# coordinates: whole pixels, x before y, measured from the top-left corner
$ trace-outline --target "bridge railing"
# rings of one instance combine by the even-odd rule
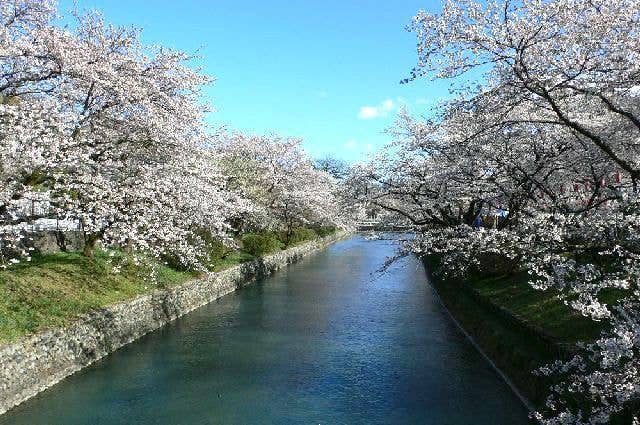
[[[386,223],[382,221],[376,220],[360,220],[355,223],[356,229],[360,231],[373,230],[378,230],[382,231],[389,230],[405,230],[410,228],[410,226],[396,224]]]

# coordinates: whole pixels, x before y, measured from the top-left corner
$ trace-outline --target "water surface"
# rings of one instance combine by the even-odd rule
[[[357,237],[335,244],[266,279],[208,305],[123,348],[0,417],[0,424],[24,425],[53,424],[469,424],[526,424],[527,412],[517,398],[452,323],[436,299],[418,260],[406,257],[381,276],[374,273],[394,250],[392,241],[369,241]]]

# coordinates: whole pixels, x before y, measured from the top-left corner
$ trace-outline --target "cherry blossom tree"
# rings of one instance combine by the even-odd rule
[[[18,226],[34,217],[18,217],[15,212],[18,201],[38,198],[38,190],[45,177],[55,166],[55,162],[67,141],[59,136],[64,127],[64,111],[59,110],[57,103],[35,97],[29,102],[21,98],[29,91],[23,87],[30,85],[44,85],[58,73],[58,65],[49,52],[48,40],[53,36],[49,25],[55,14],[54,3],[45,1],[17,1],[0,3],[0,178],[2,182],[0,186],[0,234],[1,268],[12,262],[17,262],[19,257],[30,258],[23,242],[26,234]],[[48,109],[54,113],[48,114]]]
[[[222,159],[222,168],[230,178],[228,189],[238,191],[253,203],[255,209],[242,221],[241,226],[250,229],[285,230],[289,239],[295,227],[309,225],[323,225],[340,223],[336,200],[337,181],[326,172],[316,168],[304,152],[299,139],[282,138],[278,136],[252,136],[240,133],[231,133],[226,136],[218,149]]]
[[[247,216],[257,223],[268,209],[270,220],[283,220],[290,225],[327,219],[332,213],[333,179],[313,169],[299,147],[299,142],[262,143],[272,164],[255,151],[266,174],[254,182],[242,174],[242,169],[229,169],[234,175],[224,174],[225,159],[218,148],[222,137],[206,127],[203,118],[209,108],[202,102],[201,89],[212,79],[186,65],[194,58],[182,52],[141,44],[139,29],[108,25],[98,13],[75,14],[75,23],[63,29],[52,24],[56,11],[53,2],[19,0],[0,3],[0,177],[0,237],[4,266],[28,257],[28,226],[45,217],[78,221],[85,235],[85,255],[91,255],[98,244],[154,257],[171,255],[188,267],[203,268],[204,234],[225,241],[235,222]],[[47,207],[25,214],[22,205],[36,199]],[[264,185],[245,186],[256,182]]]
[[[563,384],[555,386],[546,406],[535,417],[544,423],[608,423],[614,415],[638,411],[640,357],[639,286],[638,201],[637,194],[640,129],[638,58],[640,54],[638,27],[640,5],[637,1],[549,0],[497,1],[445,0],[441,14],[417,13],[409,28],[418,38],[418,63],[405,83],[424,77],[455,78],[474,70],[453,87],[457,96],[444,104],[435,119],[423,122],[402,114],[392,132],[396,140],[376,163],[359,168],[358,182],[365,200],[393,212],[403,223],[411,223],[418,235],[406,248],[424,255],[438,253],[442,258],[442,272],[463,274],[471,267],[482,268],[488,255],[500,256],[515,267],[531,272],[531,284],[541,290],[556,288],[569,305],[584,316],[611,324],[598,340],[585,343],[575,358],[545,368],[539,372],[563,375]],[[604,293],[618,293],[615,301],[604,302]],[[477,230],[478,217],[494,218]]]
[[[341,180],[345,179],[348,175],[350,166],[346,161],[339,158],[328,155],[314,161],[314,167],[319,170],[323,171],[327,173],[336,179]]]

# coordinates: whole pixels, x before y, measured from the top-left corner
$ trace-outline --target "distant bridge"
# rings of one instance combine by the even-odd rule
[[[377,220],[360,220],[355,223],[356,231],[405,231],[410,229],[410,226],[404,225],[395,224],[387,223]]]

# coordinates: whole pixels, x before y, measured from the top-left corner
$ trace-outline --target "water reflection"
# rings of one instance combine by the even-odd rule
[[[391,240],[368,241],[359,237],[337,244],[257,284],[215,302],[113,354],[0,418],[0,424],[262,424],[266,423],[379,424],[526,424],[526,412],[518,400],[446,317],[427,284],[424,270],[414,258],[403,258],[382,276],[374,274],[394,248]]]

